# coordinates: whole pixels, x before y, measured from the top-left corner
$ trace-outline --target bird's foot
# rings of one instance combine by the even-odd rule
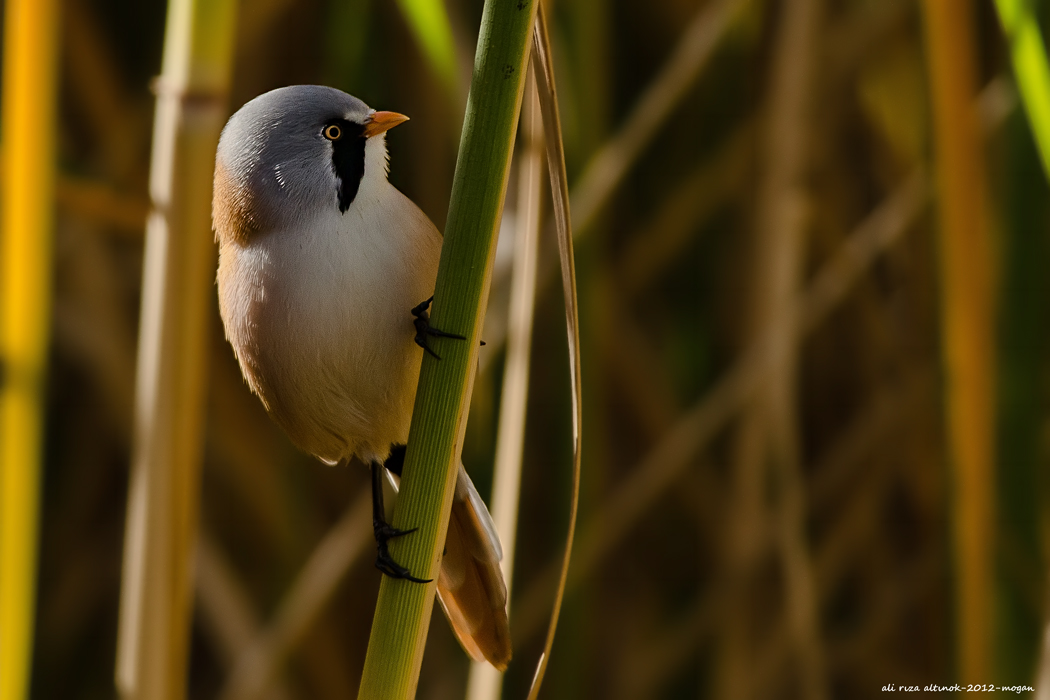
[[[432,579],[422,579],[412,576],[408,569],[396,562],[391,555],[388,548],[388,540],[415,532],[417,528],[406,530],[401,530],[394,527],[382,520],[374,517],[373,521],[374,533],[377,546],[376,568],[392,578],[403,579],[418,583],[429,583]]]
[[[433,296],[418,305],[410,311],[415,318],[413,322],[416,330],[414,342],[435,358],[441,360],[440,356],[428,345],[428,336],[450,338],[465,340],[463,336],[443,331],[430,325],[430,320],[427,311],[433,300]]]

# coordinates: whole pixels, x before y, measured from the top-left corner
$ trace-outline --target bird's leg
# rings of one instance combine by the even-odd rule
[[[387,543],[390,539],[414,532],[417,528],[409,530],[400,530],[387,523],[384,516],[383,491],[383,465],[374,461],[370,466],[372,479],[373,528],[377,547],[376,567],[385,574],[394,578],[404,579],[419,583],[428,583],[432,580],[414,577],[407,569],[396,562],[389,552]]]
[[[437,359],[441,359],[430,347],[427,341],[427,336],[451,338],[465,340],[463,336],[446,332],[438,329],[431,326],[427,311],[434,298],[432,295],[431,297],[418,305],[411,310],[412,315],[415,317],[413,322],[416,330],[414,341],[418,345],[431,355]]]

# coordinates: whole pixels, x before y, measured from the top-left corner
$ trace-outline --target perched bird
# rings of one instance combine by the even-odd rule
[[[219,140],[214,175],[213,224],[220,248],[218,282],[221,315],[243,375],[268,412],[299,448],[334,466],[356,457],[371,467],[377,567],[390,576],[422,582],[390,557],[386,541],[412,532],[395,530],[384,519],[382,497],[383,468],[399,473],[411,419],[422,354],[430,337],[452,335],[430,328],[426,311],[433,294],[442,235],[410,199],[389,183],[385,132],[408,119],[398,113],[372,110],[359,99],[325,86],[294,86],[274,90],[249,101],[229,119]],[[472,657],[505,669],[511,655],[506,586],[500,569],[501,545],[488,512],[461,464],[437,587],[439,599],[461,644]]]

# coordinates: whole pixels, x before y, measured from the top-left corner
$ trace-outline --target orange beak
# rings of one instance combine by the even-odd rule
[[[372,113],[365,126],[364,134],[367,138],[381,134],[398,125],[408,120],[409,117],[395,112],[385,111],[377,111]]]

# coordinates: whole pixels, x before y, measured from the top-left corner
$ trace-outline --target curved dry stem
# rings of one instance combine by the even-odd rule
[[[569,196],[559,112],[547,25],[542,5],[539,6],[533,33],[533,63],[545,135],[549,173],[552,189],[553,211],[557,235],[563,290],[571,386],[573,455],[569,518],[564,551],[544,648],[528,694],[529,700],[537,698],[550,656],[567,582],[577,521],[580,487],[581,465],[582,391],[580,349],[580,334]]]

